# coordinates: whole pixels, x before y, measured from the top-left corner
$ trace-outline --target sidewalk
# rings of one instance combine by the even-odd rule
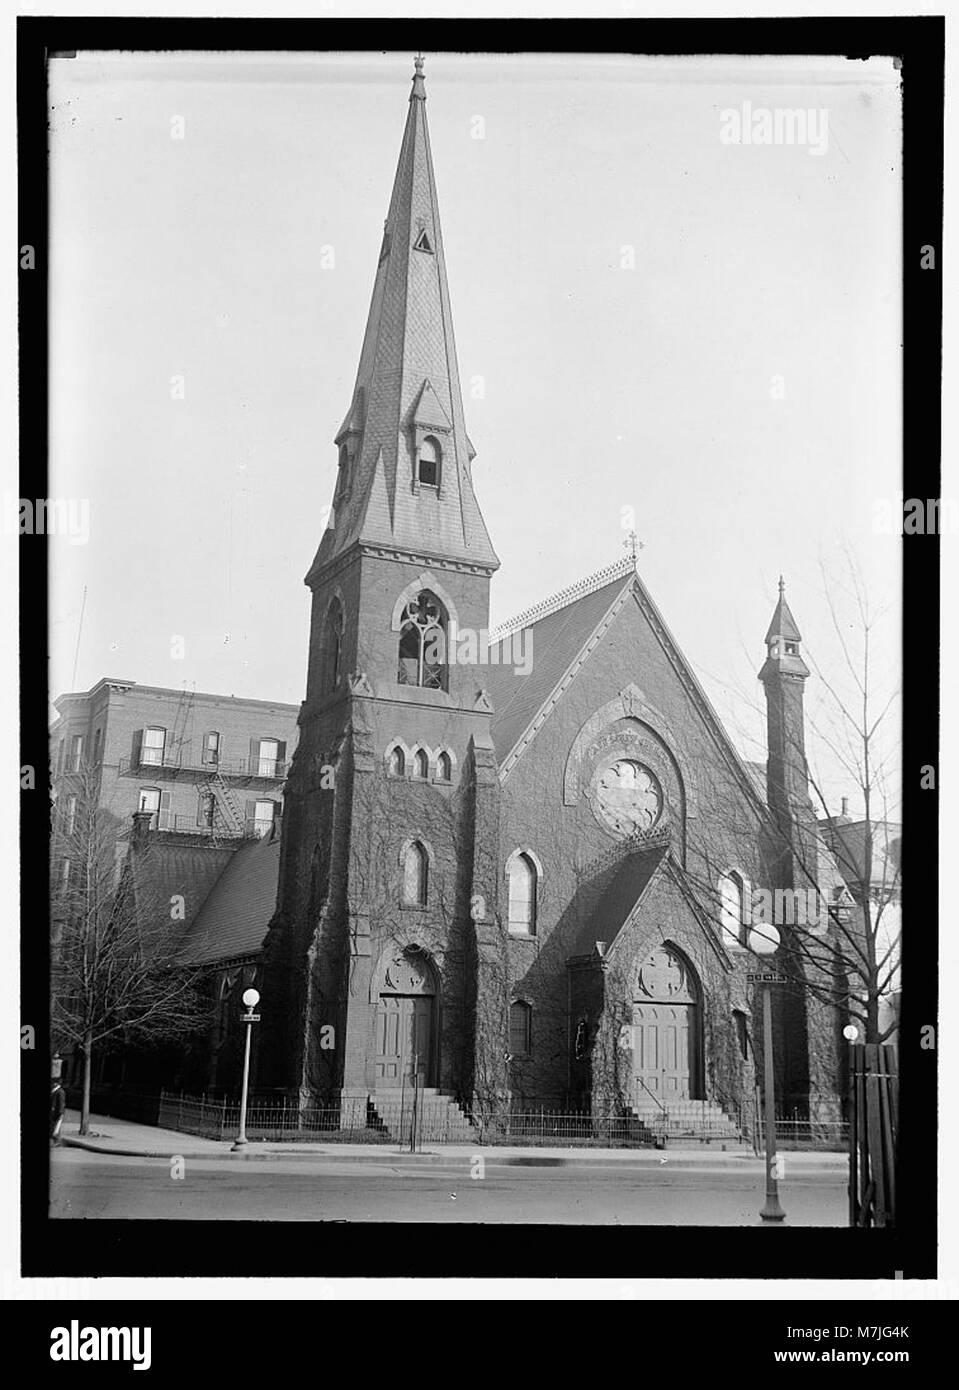
[[[575,1165],[629,1167],[725,1167],[762,1172],[765,1161],[748,1149],[723,1149],[721,1142],[692,1148],[626,1149],[508,1145],[455,1144],[427,1146],[415,1154],[395,1143],[339,1143],[251,1141],[243,1152],[233,1154],[230,1140],[218,1141],[111,1117],[91,1115],[89,1136],[79,1137],[79,1113],[73,1109],[65,1112],[61,1141],[64,1146],[120,1156],[152,1158],[220,1158],[231,1163],[251,1158],[296,1158],[343,1163],[368,1162],[395,1167],[398,1163],[418,1165],[464,1163],[479,1155],[489,1164],[540,1167]],[[783,1155],[788,1170],[844,1172],[848,1164],[847,1153],[788,1151]]]

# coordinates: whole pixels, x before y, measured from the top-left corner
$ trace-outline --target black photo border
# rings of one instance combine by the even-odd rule
[[[905,913],[922,926],[921,941],[904,932],[900,1039],[901,1101],[898,1226],[893,1230],[718,1228],[425,1225],[379,1226],[342,1223],[117,1221],[65,1222],[48,1218],[48,827],[47,543],[26,536],[21,542],[20,678],[21,684],[21,764],[37,768],[37,788],[21,792],[21,1021],[36,1029],[36,1048],[21,1052],[22,1274],[30,1276],[427,1276],[663,1279],[692,1278],[932,1279],[937,1263],[937,1051],[921,1046],[921,1029],[938,1023],[938,946],[938,791],[920,789],[920,767],[938,765],[939,537],[904,536],[903,867]],[[940,497],[944,18],[935,17],[672,20],[439,20],[149,19],[22,16],[17,25],[19,244],[36,247],[36,267],[19,271],[20,496],[47,497],[48,403],[48,226],[46,69],[50,55],[86,50],[397,51],[462,52],[897,56],[901,61],[904,131],[903,266],[903,495],[920,498]],[[936,247],[937,270],[920,269],[920,247]],[[399,1228],[406,1234],[401,1242],[376,1238]]]

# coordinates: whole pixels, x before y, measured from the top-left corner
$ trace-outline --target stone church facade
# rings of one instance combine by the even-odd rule
[[[340,468],[329,523],[305,582],[313,592],[307,689],[285,794],[276,909],[263,944],[257,979],[262,996],[255,1083],[329,1101],[366,1098],[382,1108],[413,1075],[472,1115],[551,1104],[638,1116],[689,1103],[732,1116],[753,1101],[761,1042],[747,922],[751,885],[790,886],[796,877],[795,843],[815,821],[805,781],[801,639],[782,592],[764,645],[770,758],[764,771],[742,763],[630,560],[621,561],[522,616],[487,644],[490,581],[499,564],[474,495],[426,113],[425,81],[418,59],[353,395],[335,440]],[[842,1053],[837,1012],[815,1003],[798,968],[775,1000],[780,1103],[812,1118],[838,1116]]]

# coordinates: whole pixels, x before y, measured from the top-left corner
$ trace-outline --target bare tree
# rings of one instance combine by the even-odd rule
[[[783,728],[783,765],[801,770],[808,797],[806,804],[789,804],[784,784],[769,787],[770,818],[765,869],[771,875],[785,863],[791,880],[779,901],[786,914],[779,959],[796,967],[791,973],[811,995],[859,1024],[865,1043],[883,1043],[896,1028],[896,1017],[883,1022],[881,1005],[898,986],[900,946],[898,911],[902,878],[897,838],[889,836],[900,801],[891,781],[897,770],[898,737],[887,728],[899,687],[881,689],[873,655],[877,628],[887,614],[872,606],[860,571],[847,549],[843,572],[832,575],[821,565],[823,588],[843,667],[843,674],[827,674],[807,650],[805,654],[817,683],[815,707],[806,710],[805,723],[819,749],[844,771],[864,811],[853,827],[830,806],[824,777],[807,755],[802,729]],[[729,930],[716,890],[718,863],[708,844],[690,845],[701,897],[720,929]],[[717,791],[722,776],[719,757],[714,765],[699,768],[704,780]],[[748,830],[746,810],[733,813],[731,832]],[[753,715],[760,703],[743,696]],[[756,921],[756,899],[749,914]]]
[[[99,806],[97,769],[84,767],[71,777],[55,807],[52,840],[52,1033],[57,1047],[78,1047],[84,1059],[80,1134],[88,1133],[94,1052],[111,1047],[186,1041],[209,1022],[210,1006],[202,987],[203,971],[183,968],[178,956],[179,936],[166,899],[160,896],[155,870],[159,867],[157,851],[148,845],[131,849],[129,835],[117,817]]]

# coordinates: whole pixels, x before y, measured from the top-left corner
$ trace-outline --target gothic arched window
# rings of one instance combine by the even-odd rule
[[[450,782],[452,777],[452,765],[450,756],[446,751],[441,751],[438,756],[437,761],[437,770],[436,775],[437,781],[444,782]]]
[[[325,619],[322,642],[322,661],[321,665],[322,693],[331,693],[339,683],[341,671],[343,632],[343,609],[339,598],[334,597],[328,607]]]
[[[526,853],[518,852],[512,856],[507,867],[508,887],[508,930],[533,935],[536,929],[536,916],[538,873],[532,858]]]
[[[427,436],[420,446],[418,458],[418,480],[420,484],[435,487],[439,485],[441,457],[440,447],[437,440],[432,436]]]
[[[403,901],[406,906],[426,906],[428,899],[429,858],[425,846],[419,841],[413,840],[406,848],[403,861]]]
[[[396,745],[390,752],[388,760],[389,771],[390,775],[397,777],[403,777],[405,774],[405,757],[403,749]]]
[[[512,1056],[524,1056],[529,1054],[531,1050],[531,1027],[532,1009],[530,1004],[525,1001],[514,1001],[510,1007],[510,1040],[509,1049]]]
[[[399,646],[397,680],[399,684],[447,690],[448,674],[446,656],[447,613],[441,601],[430,590],[423,590],[407,604],[402,615]]]
[[[429,760],[426,751],[422,749],[419,749],[414,753],[412,773],[413,777],[419,779],[427,779],[429,771]]]
[[[727,945],[740,946],[745,945],[744,907],[744,887],[742,877],[734,872],[720,876],[719,883],[720,909],[720,919],[723,943]]]

